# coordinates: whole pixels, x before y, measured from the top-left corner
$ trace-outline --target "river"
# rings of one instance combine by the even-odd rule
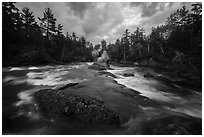
[[[202,94],[199,89],[193,89],[172,83],[164,82],[155,78],[148,78],[144,77],[144,68],[136,67],[123,67],[111,66],[112,70],[105,70],[104,72],[112,74],[116,76],[114,77],[87,68],[93,63],[73,63],[75,64],[53,66],[49,65],[45,66],[19,67],[10,67],[2,69],[2,103],[3,127],[3,134],[45,134],[49,135],[56,134],[162,134],[165,132],[159,130],[163,127],[166,133],[170,126],[176,123],[176,126],[170,128],[171,130],[175,128],[183,129],[183,127],[192,130],[191,134],[201,134],[202,126]],[[75,87],[64,89],[64,92],[93,97],[104,101],[106,106],[110,109],[118,113],[122,124],[119,127],[113,126],[82,123],[75,121],[65,121],[42,118],[36,110],[34,110],[35,103],[33,100],[32,94],[40,89],[50,88],[57,89],[69,83],[80,83]],[[157,77],[167,77],[172,80],[181,80],[178,78],[174,78],[157,73],[150,69]],[[135,75],[131,77],[124,77],[123,73],[131,73]]]

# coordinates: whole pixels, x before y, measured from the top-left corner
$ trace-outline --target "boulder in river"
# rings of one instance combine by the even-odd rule
[[[60,119],[64,117],[68,118],[71,120],[77,120],[82,122],[98,124],[116,125],[120,125],[120,120],[118,114],[112,111],[105,106],[103,101],[93,98],[86,96],[82,96],[71,94],[66,94],[63,92],[58,90],[48,89],[44,89],[36,92],[35,91],[34,98],[35,99],[38,106],[38,111],[46,118],[52,119],[53,118]]]
[[[123,76],[126,77],[133,77],[134,75],[134,73],[124,73]]]
[[[154,77],[154,75],[153,75],[148,72],[143,76],[149,78],[151,77]]]

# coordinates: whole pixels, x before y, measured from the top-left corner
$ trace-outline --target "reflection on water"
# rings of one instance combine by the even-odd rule
[[[13,107],[18,108],[16,115],[11,117],[16,125],[14,131],[5,134],[144,134],[143,129],[145,122],[158,118],[165,117],[172,114],[173,115],[187,115],[198,118],[202,118],[202,94],[194,91],[190,91],[190,89],[183,89],[180,87],[177,88],[183,90],[188,90],[191,94],[183,96],[171,92],[172,88],[167,85],[165,85],[154,79],[147,79],[140,73],[133,68],[129,67],[120,67],[110,66],[115,70],[106,70],[109,72],[117,76],[114,80],[130,89],[140,92],[140,95],[147,97],[162,104],[163,106],[158,108],[152,107],[147,107],[135,105],[133,100],[129,101],[133,104],[124,104],[127,97],[121,95],[116,97],[118,104],[123,103],[120,105],[106,104],[113,107],[115,105],[118,110],[128,110],[128,112],[121,112],[121,116],[130,113],[128,116],[124,116],[127,120],[123,122],[119,128],[84,124],[76,122],[76,123],[66,121],[56,121],[52,119],[48,121],[40,116],[37,105],[32,98],[33,93],[41,89],[50,88],[56,89],[69,83],[81,83],[85,81],[88,81],[95,76],[95,75],[87,71],[87,64],[90,65],[94,63],[89,62],[87,63],[81,63],[77,65],[44,66],[32,67],[19,67],[3,69],[3,92],[4,96],[7,94],[15,94],[18,99],[17,101],[3,99],[3,104],[7,104],[5,102],[12,101]],[[31,86],[30,89],[15,91],[20,84],[26,84]],[[117,94],[113,92],[108,94],[104,90],[104,94],[99,93],[98,96],[111,95],[112,99]],[[128,72],[134,73],[134,77],[124,77],[123,74]],[[111,86],[115,84],[108,81],[103,81],[106,85]],[[123,108],[119,109],[120,106],[128,106],[128,109]],[[13,90],[6,90],[5,87],[8,87]],[[11,106],[3,106],[7,108],[11,108]],[[85,71],[87,75],[91,75],[91,77],[85,75]],[[106,100],[110,103],[111,99]],[[14,72],[19,73],[16,76]],[[164,89],[165,86],[165,91],[160,89]]]

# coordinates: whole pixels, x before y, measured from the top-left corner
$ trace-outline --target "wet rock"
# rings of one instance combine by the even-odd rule
[[[148,72],[143,76],[149,78],[151,77],[154,77],[154,75],[153,75]]]
[[[126,77],[131,77],[135,75],[132,73],[124,73],[123,76]]]
[[[59,88],[58,89],[58,90],[62,90],[68,88],[68,87],[72,87],[78,85],[80,83],[69,83]]]
[[[166,127],[165,127],[159,131],[159,134],[162,135],[188,135],[193,134],[188,131],[188,130],[181,126],[176,125],[172,123],[173,124],[170,124]]]
[[[116,78],[118,77],[113,74],[109,72],[102,71],[100,72],[99,73],[99,74],[112,77],[112,78]]]
[[[118,114],[110,110],[104,106],[104,102],[100,100],[86,96],[82,96],[71,94],[65,94],[61,91],[50,89],[42,89],[44,90],[37,91],[34,95],[34,97],[38,105],[39,109],[38,109],[40,114],[41,113],[45,118],[49,118],[50,119],[55,118],[60,119],[64,117],[68,118],[71,120],[77,120],[82,122],[93,123],[103,124],[112,125],[118,125],[120,124],[120,120]]]
[[[161,105],[161,104],[146,97],[140,95],[140,92],[138,92],[134,90],[113,90],[113,91],[121,94],[127,97],[134,99],[138,104],[138,105],[146,107],[157,107]]]
[[[145,123],[143,128],[145,133],[151,135],[198,135],[202,134],[202,119],[190,117],[185,115],[176,115],[178,114],[173,115],[165,114],[164,112],[163,116],[151,119],[150,119]]]

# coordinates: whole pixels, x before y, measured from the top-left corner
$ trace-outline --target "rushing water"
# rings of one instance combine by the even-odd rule
[[[193,91],[183,97],[176,94],[171,93],[172,88],[169,88],[168,85],[164,85],[164,84],[154,79],[149,79],[145,78],[142,74],[137,72],[134,68],[124,68],[126,67],[120,68],[112,66],[113,69],[114,67],[114,70],[107,70],[119,77],[115,79],[118,83],[126,86],[127,87],[137,91],[141,93],[142,96],[145,96],[153,100],[154,100],[167,103],[172,104],[177,107],[173,108],[165,107],[166,109],[170,109],[177,112],[184,113],[191,116],[201,118],[202,116],[202,96],[200,93]],[[125,77],[123,76],[124,72],[133,72],[135,77]],[[191,90],[186,88],[181,90]]]
[[[110,66],[114,69],[106,71],[113,74],[118,78],[113,78],[97,75],[97,72],[86,68],[92,63],[79,63],[72,65],[47,66],[3,68],[3,80],[2,78],[3,86],[3,115],[8,117],[12,124],[4,125],[6,129],[5,134],[145,134],[143,127],[146,127],[145,123],[151,119],[152,120],[159,118],[164,118],[168,116],[174,115],[199,119],[202,120],[202,94],[187,88],[176,85],[177,88],[173,88],[167,84],[162,83],[161,81],[151,78],[146,78],[136,68],[128,67],[122,67]],[[81,123],[77,122],[48,120],[43,118],[38,113],[35,102],[33,101],[32,94],[40,89],[49,88],[56,89],[69,83],[76,83],[76,82],[81,84],[82,88],[73,90],[74,93],[95,97],[104,100],[107,106],[120,114],[120,118],[122,122],[120,127],[114,127]],[[125,85],[124,92],[129,92],[129,88],[139,93],[139,94],[161,104],[162,107],[146,106],[138,104],[138,101],[117,92],[114,90],[122,90],[114,83],[110,82],[110,79],[117,81],[118,84]],[[124,77],[123,73],[133,73],[135,77]],[[185,96],[178,93],[185,92]],[[162,74],[155,74],[159,76]]]

